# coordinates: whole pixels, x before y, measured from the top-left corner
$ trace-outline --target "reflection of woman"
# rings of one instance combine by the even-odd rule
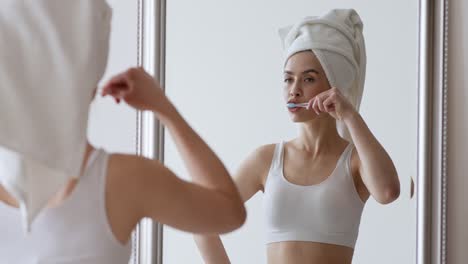
[[[17,202],[0,184],[0,263],[128,263],[130,256],[130,245],[129,241],[133,229],[143,217],[148,217],[165,224],[187,231],[201,233],[223,233],[238,228],[245,220],[245,210],[235,185],[221,161],[184,120],[151,76],[141,69],[130,69],[112,79],[105,87],[102,95],[112,95],[119,103],[122,99],[135,109],[153,111],[172,134],[192,176],[192,183],[181,180],[159,162],[132,155],[111,154],[95,149],[88,143],[84,159],[83,174],[79,180],[71,180],[50,202],[47,209],[36,219],[28,236],[24,236],[21,227],[17,222],[19,211]]]
[[[355,10],[334,10],[321,17],[308,17],[291,27],[281,31],[286,51],[284,70],[284,98],[287,103],[308,103],[306,108],[288,108],[292,121],[300,124],[300,135],[291,141],[262,146],[253,152],[240,167],[235,180],[245,202],[258,191],[263,191],[266,217],[266,235],[268,263],[351,263],[364,203],[370,195],[383,204],[393,202],[399,195],[399,182],[396,170],[391,159],[373,135],[358,112],[365,74],[365,53],[361,21]],[[196,241],[206,263],[229,263],[219,236],[197,236]]]

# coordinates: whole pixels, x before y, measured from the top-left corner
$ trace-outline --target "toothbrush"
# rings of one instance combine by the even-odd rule
[[[293,108],[300,107],[307,108],[308,104],[309,103],[301,103],[297,104],[293,103],[288,103],[287,106],[289,108]]]

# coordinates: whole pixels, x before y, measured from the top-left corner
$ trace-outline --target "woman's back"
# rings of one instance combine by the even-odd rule
[[[94,150],[89,157],[83,174],[71,193],[59,206],[46,209],[41,213],[33,224],[30,234],[26,234],[17,222],[19,218],[19,210],[0,202],[0,216],[2,220],[0,226],[0,233],[3,237],[0,241],[0,263],[13,263],[28,264],[45,263],[49,264],[58,263],[76,264],[80,263],[99,264],[128,263],[131,251],[130,243],[123,244],[117,240],[111,229],[106,211],[105,197],[107,173],[109,154],[101,150]]]

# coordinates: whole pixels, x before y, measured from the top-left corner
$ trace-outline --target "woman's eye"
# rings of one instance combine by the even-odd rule
[[[284,81],[286,83],[291,83],[292,82],[292,78],[285,78]]]
[[[307,82],[313,82],[316,80],[313,78],[305,78],[304,81]]]

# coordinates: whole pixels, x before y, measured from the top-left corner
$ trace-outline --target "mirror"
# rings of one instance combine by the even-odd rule
[[[111,152],[129,153],[134,154],[136,148],[135,144],[136,126],[136,111],[127,105],[116,105],[112,98],[97,96],[91,105],[88,135],[90,141],[94,146],[102,147]],[[111,27],[119,30],[112,30],[109,44],[110,46],[107,69],[105,74],[101,80],[100,87],[110,78],[124,69],[137,65],[137,16],[138,14],[137,3],[125,3],[115,0],[106,0],[112,9],[112,22]]]
[[[175,0],[167,4],[166,49],[166,92],[184,116],[221,158],[231,172],[235,173],[239,166],[253,150],[262,145],[291,140],[299,134],[299,126],[293,123],[288,115],[283,96],[283,51],[277,29],[297,22],[304,17],[322,15],[332,8],[354,8],[363,20],[367,55],[367,70],[360,114],[374,135],[389,154],[397,170],[401,187],[399,199],[387,205],[378,204],[372,197],[367,200],[363,211],[352,263],[413,263],[416,257],[416,203],[414,198],[410,200],[411,181],[416,178],[417,128],[418,2],[401,0],[389,2],[332,0],[334,1],[249,1],[245,0],[222,2],[206,0],[199,1]],[[234,233],[222,236],[223,243],[232,263],[267,263],[267,256],[264,194],[260,191],[247,202],[248,217],[244,226]],[[164,232],[163,263],[204,263],[191,234],[187,234],[165,227]],[[168,134],[165,141],[165,163],[181,176],[187,173]]]

